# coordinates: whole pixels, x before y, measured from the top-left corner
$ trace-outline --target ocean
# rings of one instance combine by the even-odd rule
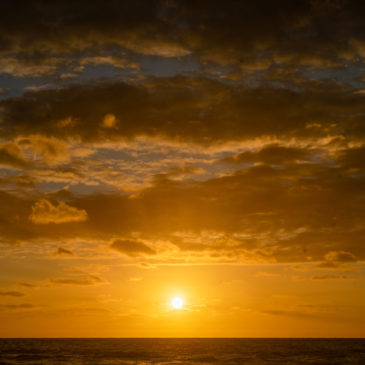
[[[0,339],[0,365],[20,364],[35,365],[63,364],[74,365],[93,365],[100,364],[104,365],[155,364],[245,364],[249,365],[274,364],[327,364],[352,364],[365,365],[365,339],[202,339],[198,339]]]

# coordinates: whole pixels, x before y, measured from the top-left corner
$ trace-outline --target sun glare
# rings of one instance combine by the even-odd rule
[[[184,302],[182,298],[178,297],[174,297],[171,301],[171,304],[174,309],[181,309],[183,306]]]

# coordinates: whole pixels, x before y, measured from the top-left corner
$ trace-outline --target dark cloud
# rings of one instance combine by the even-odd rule
[[[139,254],[143,254],[152,255],[157,253],[151,248],[142,242],[137,240],[116,240],[109,246],[113,249],[125,254],[129,256],[134,256]]]
[[[73,256],[75,255],[74,252],[68,249],[62,248],[64,247],[59,247],[54,254],[54,255],[59,256]]]
[[[237,259],[242,255],[282,262],[317,261],[333,266],[355,263],[365,258],[363,221],[365,216],[364,204],[364,177],[322,160],[308,164],[293,164],[279,167],[264,165],[248,167],[224,176],[201,181],[172,181],[167,178],[155,180],[154,185],[132,195],[120,193],[101,194],[95,193],[76,197],[68,191],[42,196],[49,201],[65,201],[65,206],[77,207],[77,212],[87,212],[88,220],[69,221],[62,224],[34,224],[28,219],[36,202],[43,201],[36,197],[24,197],[4,192],[0,192],[0,203],[4,208],[0,213],[0,225],[3,241],[13,243],[43,239],[62,240],[71,240],[75,237],[86,240],[114,241],[111,247],[128,255],[153,254],[157,251],[149,243],[161,239],[171,242],[187,255],[192,251]],[[222,232],[221,238],[209,241],[203,234],[208,231]],[[178,238],[173,235],[177,232],[192,232],[192,238]],[[133,232],[140,232],[140,239],[133,239]]]
[[[0,296],[6,296],[17,297],[21,297],[25,295],[26,294],[16,291],[0,291]]]
[[[155,185],[132,196],[121,194],[94,194],[78,197],[68,194],[46,197],[51,200],[66,199],[67,204],[88,213],[88,221],[71,222],[57,225],[33,224],[27,219],[34,205],[34,198],[21,198],[4,192],[0,193],[0,200],[3,207],[0,220],[3,240],[12,242],[42,239],[72,239],[76,236],[86,240],[100,239],[109,240],[117,236],[126,238],[114,241],[111,247],[129,255],[156,253],[146,242],[164,237],[178,246],[185,252],[211,252],[239,257],[240,253],[264,254],[267,258],[282,262],[322,261],[333,266],[364,260],[364,232],[361,228],[365,213],[363,201],[364,197],[363,178],[346,172],[340,168],[329,167],[322,163],[293,165],[283,168],[277,168],[264,165],[250,167],[229,175],[203,181],[178,182],[167,179],[155,181]],[[223,232],[225,236],[215,241],[205,241],[203,234],[199,240],[173,238],[174,232],[193,232],[197,238],[205,231]],[[141,232],[142,240],[131,239],[132,232]]]
[[[22,287],[29,288],[29,289],[37,287],[37,285],[25,282],[21,282],[17,284]]]
[[[2,1],[0,9],[0,43],[3,54],[12,57],[16,54],[21,61],[49,67],[58,62],[48,60],[50,54],[57,56],[70,54],[77,56],[83,51],[99,57],[112,46],[117,57],[124,49],[138,55],[155,55],[165,57],[180,57],[192,53],[201,60],[222,65],[233,65],[239,69],[257,70],[270,67],[300,65],[308,67],[334,67],[364,55],[364,31],[363,18],[365,10],[360,1],[281,1],[279,5],[270,1],[230,1],[223,4],[219,1],[188,2],[155,0],[112,2],[95,1],[91,4],[83,0],[78,2],[57,0],[52,2],[16,0],[12,1]]]
[[[337,158],[340,164],[341,163],[344,167],[349,168],[353,168],[364,169],[365,167],[365,147],[356,147],[354,148],[346,149],[339,152]]]
[[[223,162],[234,163],[240,163],[261,162],[269,164],[285,164],[294,162],[297,160],[308,160],[310,153],[307,149],[291,147],[286,147],[278,145],[269,145],[258,151],[247,151],[240,154],[232,157],[228,157],[222,160]]]
[[[0,304],[0,309],[7,310],[23,310],[32,309],[36,308],[36,306],[32,304],[28,303],[25,303],[21,304]]]
[[[27,94],[22,97],[7,99],[1,102],[3,125],[2,133],[4,137],[39,134],[45,136],[55,136],[60,139],[81,138],[85,141],[129,140],[139,136],[163,137],[176,141],[192,142],[206,145],[260,137],[301,138],[336,136],[340,135],[357,139],[365,135],[361,130],[363,123],[359,115],[363,110],[364,96],[355,95],[339,85],[330,84],[324,89],[310,92],[306,90],[294,91],[281,88],[263,87],[254,88],[227,84],[202,78],[175,77],[162,79],[152,79],[144,84],[119,83],[99,85],[81,85],[59,90],[46,90]],[[105,128],[103,120],[110,114],[118,121],[112,128]],[[285,152],[277,146],[275,153],[282,158]],[[306,151],[294,150],[298,157],[305,157]],[[263,150],[261,157],[269,158],[268,151]],[[65,120],[69,122],[66,129],[64,126]]]
[[[84,276],[72,277],[61,277],[51,278],[49,279],[51,283],[61,285],[68,285],[85,286],[96,285],[101,284],[106,282],[101,278],[95,275],[82,275]]]
[[[18,168],[24,168],[31,167],[32,165],[31,161],[27,161],[22,151],[19,147],[18,145],[11,143],[5,143],[0,145],[0,165],[13,167]]]
[[[28,1],[17,0],[0,2],[0,71],[19,77],[44,75],[44,83],[61,69],[64,75],[76,76],[75,83],[63,88],[58,84],[42,91],[37,85],[21,96],[4,98],[0,103],[0,165],[13,171],[4,173],[0,182],[0,222],[1,242],[14,244],[49,239],[57,241],[76,239],[111,242],[111,248],[130,256],[155,255],[163,250],[156,242],[163,239],[182,255],[199,254],[234,260],[246,256],[277,262],[314,261],[324,268],[333,268],[363,260],[365,256],[364,245],[364,100],[359,66],[365,55],[364,6],[358,1],[284,1],[279,4],[268,1],[199,1],[195,2],[163,1],[114,2]],[[144,171],[165,153],[161,147],[157,156],[140,157],[138,169],[129,166],[129,157],[105,151],[126,142],[134,144],[137,137],[152,137],[181,149],[188,147],[211,155],[203,177],[193,158],[194,152],[184,152],[184,161],[162,162],[148,177]],[[122,73],[115,78],[83,83],[77,76],[83,69],[101,65],[136,72],[132,78]],[[127,181],[132,174],[144,182],[144,188],[134,192],[106,191],[102,174],[108,174],[109,181]],[[158,77],[159,70],[142,75],[148,68],[162,61],[178,71],[175,77]],[[81,154],[74,158],[71,152],[79,146],[94,149],[90,160]],[[178,67],[185,62],[192,64],[189,74]],[[203,236],[211,231],[221,234],[216,240]],[[80,285],[88,285],[90,277],[76,278]],[[110,167],[122,164],[126,167],[122,174]],[[72,255],[66,249],[59,247],[56,254]],[[75,278],[56,278],[61,284]],[[18,176],[13,168],[28,170]],[[42,192],[56,191],[61,183],[64,190],[47,194]],[[175,181],[189,173],[189,180]]]

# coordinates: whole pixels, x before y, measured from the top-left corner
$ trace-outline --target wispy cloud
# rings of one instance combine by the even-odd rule
[[[14,291],[10,290],[8,291],[0,291],[0,296],[18,297],[21,297],[25,295],[24,293],[18,291]]]

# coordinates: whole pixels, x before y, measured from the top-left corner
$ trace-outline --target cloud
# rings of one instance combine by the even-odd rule
[[[89,274],[90,275],[85,275],[74,277],[60,277],[50,278],[49,281],[54,284],[65,285],[85,286],[96,285],[101,284],[106,282],[101,278],[95,275],[91,275]]]
[[[67,162],[69,157],[67,149],[67,145],[65,142],[53,137],[48,137],[40,135],[31,135],[26,138],[20,138],[18,142],[21,146],[26,147],[31,147],[35,158],[37,159],[37,155],[40,155],[44,161],[51,164],[55,162]]]
[[[169,58],[173,58],[186,56],[192,53],[189,49],[172,41],[160,39],[161,40],[156,40],[152,39],[148,40],[139,39],[138,41],[129,40],[125,42],[121,42],[121,45],[135,52],[143,55],[152,56],[159,56]]]
[[[362,169],[365,168],[365,146],[360,146],[362,147],[355,147],[341,150],[337,152],[337,158],[339,163],[341,163],[344,167],[349,168],[358,168]]]
[[[6,296],[17,297],[21,297],[25,295],[26,294],[16,291],[0,291],[0,296]]]
[[[310,154],[308,150],[303,148],[288,147],[277,145],[269,145],[258,151],[246,151],[232,157],[228,157],[222,160],[222,162],[235,163],[249,163],[258,162],[270,164],[286,164],[295,162],[298,160],[308,160]]]
[[[57,224],[73,222],[82,222],[87,220],[88,216],[85,210],[76,208],[68,205],[62,201],[58,202],[58,205],[53,205],[49,200],[43,199],[34,204],[32,207],[32,212],[29,218],[33,223],[38,224],[46,224],[53,223]]]
[[[33,195],[18,195],[8,192],[0,192],[0,204],[4,207],[0,213],[0,226],[3,241],[11,243],[51,240],[61,247],[64,241],[76,237],[87,242],[94,242],[102,237],[104,242],[110,242],[117,237],[124,237],[121,242],[115,241],[114,248],[130,256],[151,255],[158,261],[163,259],[203,262],[214,260],[224,262],[322,262],[336,268],[340,263],[347,264],[365,259],[363,221],[365,213],[361,198],[364,181],[362,176],[321,159],[315,160],[309,164],[291,164],[278,167],[265,165],[250,166],[227,172],[221,176],[199,180],[174,181],[167,178],[154,180],[151,185],[131,195],[119,192],[105,193],[94,192],[89,194],[77,195],[65,190],[45,195],[36,201]],[[43,222],[80,222],[68,226],[67,231],[62,224],[34,224],[35,217],[43,217]],[[29,220],[29,212],[33,208],[33,219]],[[52,203],[65,200],[67,204]],[[179,236],[179,232],[187,232]]]
[[[265,268],[251,270],[251,280],[266,284],[270,281],[316,287],[334,295],[349,286],[358,288],[360,283],[347,281],[361,278],[361,266],[365,259],[365,126],[364,121],[365,87],[364,69],[365,45],[364,3],[344,0],[315,1],[226,1],[125,0],[121,1],[9,0],[0,2],[0,73],[4,82],[0,103],[0,242],[2,260],[15,257],[20,264],[41,257],[44,280],[17,276],[15,281],[30,280],[0,291],[0,299],[20,304],[0,304],[0,310],[30,310],[38,308],[28,303],[21,304],[22,296],[31,292],[41,299],[42,289],[57,292],[99,292],[107,283],[101,269],[89,267],[96,261],[110,269],[108,277],[112,278],[120,265],[127,265],[126,286],[145,286],[167,266],[216,265],[222,268],[229,265],[266,264]],[[295,298],[287,296],[288,305],[267,307],[261,313],[269,322],[287,318],[309,320],[333,315],[330,308],[320,309],[294,305]],[[77,310],[60,307],[56,312],[77,315],[89,310],[86,302]],[[52,263],[66,267],[77,262],[86,272],[74,269],[58,272]],[[348,317],[344,307],[330,319],[350,320],[356,316],[355,312]],[[110,288],[99,299],[124,310],[109,294]],[[301,275],[292,277],[290,264],[307,268]],[[227,303],[221,298],[223,307],[242,315],[236,303]],[[143,278],[140,269],[158,269]],[[207,315],[218,309],[207,305]],[[191,305],[187,310],[199,310],[199,305]]]
[[[55,253],[53,254],[56,256],[75,256],[74,252],[70,250],[66,249],[62,247],[58,247]]]
[[[351,252],[341,251],[330,251],[332,252],[328,252],[325,256],[325,260],[334,262],[333,261],[341,263],[352,263],[357,261],[355,255],[354,256]]]
[[[318,275],[312,276],[311,280],[351,280],[356,279],[358,278],[353,276],[339,275],[327,274],[325,275]]]
[[[9,74],[16,77],[20,77],[33,76],[31,77],[40,76],[53,74],[56,73],[58,60],[54,58],[48,59],[44,64],[40,64],[31,62],[13,57],[6,58],[0,58],[0,74]]]
[[[154,250],[142,242],[141,241],[133,240],[115,240],[110,246],[111,248],[129,256],[133,256],[143,254],[152,255],[156,254],[155,250]]]
[[[278,277],[282,275],[281,274],[272,272],[264,272],[260,271],[262,272],[257,272],[255,273],[255,277],[259,277],[268,278]]]
[[[186,175],[202,173],[202,169],[192,166],[188,164],[183,164],[179,166],[174,166],[168,169],[166,173],[166,176],[173,177],[178,177],[182,175]]]
[[[11,23],[3,21],[0,28],[1,34],[2,53],[7,56],[19,54],[18,58],[27,60],[26,56],[44,67],[53,65],[51,61],[46,61],[50,54],[59,55],[69,54],[83,58],[86,50],[91,57],[103,57],[124,58],[119,56],[127,50],[138,55],[149,55],[176,58],[192,54],[200,61],[251,70],[264,70],[270,67],[291,67],[296,64],[312,67],[334,67],[364,55],[363,21],[362,23],[363,6],[361,2],[318,2],[308,1],[282,3],[278,6],[268,1],[261,3],[253,1],[228,3],[222,4],[219,0],[195,2],[169,2],[165,1],[151,2],[146,0],[136,3],[131,0],[107,3],[100,0],[94,1],[92,5],[85,1],[81,1],[76,4],[69,0],[63,1],[59,0],[50,5],[44,1],[38,2],[36,7],[32,2],[21,1],[21,6],[12,2],[3,3],[1,8],[4,19],[16,19]],[[99,50],[111,49],[117,50],[109,57]]]
[[[25,282],[21,282],[19,283],[16,284],[22,287],[27,288],[28,288],[28,289],[37,287],[37,285]]]
[[[277,316],[291,317],[298,318],[323,318],[320,313],[307,312],[302,310],[262,310],[261,313]]]
[[[217,145],[233,141],[251,140],[257,138],[295,138],[301,140],[312,140],[319,137],[338,136],[346,130],[346,138],[360,139],[365,133],[359,114],[362,110],[364,95],[352,95],[352,88],[329,82],[316,90],[315,85],[310,85],[315,91],[306,88],[297,91],[265,86],[255,88],[241,87],[201,77],[186,77],[178,76],[170,78],[151,78],[142,83],[113,82],[90,85],[78,85],[58,90],[44,90],[1,101],[0,105],[3,109],[3,123],[8,138],[23,135],[53,136],[59,140],[80,139],[85,142],[127,141],[143,136],[163,138],[176,142],[193,143],[200,145]],[[257,155],[243,154],[238,159],[290,160],[309,159],[309,152],[299,148],[274,145],[266,148]],[[72,121],[67,128],[62,128],[61,124],[65,121]],[[317,128],[308,128],[315,119]],[[101,123],[108,114],[107,125]],[[44,113],[45,108],[53,113]]]
[[[14,143],[8,142],[6,143],[0,144],[0,165],[12,167],[17,168],[28,168],[32,166],[32,162],[28,161],[25,157],[23,152],[19,146]]]
[[[352,263],[356,263],[357,261],[356,256],[350,252],[342,251],[332,251],[327,253],[326,253],[324,257],[325,260],[319,264],[318,265],[319,268],[337,268],[344,264]]]
[[[80,62],[81,65],[86,65],[90,64],[95,65],[111,65],[118,68],[126,68],[139,69],[139,65],[126,59],[118,57],[110,56],[96,56],[92,57],[86,57],[81,59]]]
[[[156,269],[157,267],[158,266],[149,263],[143,262],[141,263],[139,263],[138,266],[139,267],[143,269]]]
[[[23,310],[32,309],[36,308],[36,306],[32,304],[28,303],[24,303],[20,304],[0,304],[0,309],[9,310]]]
[[[33,3],[22,2],[21,6],[8,3],[2,4],[1,9],[4,19],[14,18],[17,13],[17,21],[10,24],[3,21],[0,28],[1,34],[2,53],[6,55],[17,55],[18,65],[6,60],[2,71],[18,76],[27,75],[31,72],[38,75],[47,74],[54,72],[54,62],[49,55],[56,55],[65,59],[69,55],[76,56],[78,51],[82,54],[80,58],[85,60],[85,51],[93,56],[87,57],[87,64],[92,60],[99,63],[111,62],[118,67],[135,67],[133,62],[124,61],[124,57],[116,56],[104,56],[105,52],[99,52],[106,47],[111,46],[123,53],[127,50],[144,55],[149,55],[165,57],[180,57],[190,53],[186,46],[180,43],[176,34],[172,30],[171,24],[165,17],[166,11],[170,12],[171,7],[163,2],[159,4],[146,1],[136,5],[133,1],[113,4],[97,1],[91,6],[86,2],[82,1],[76,5],[70,1],[57,1],[51,6],[42,0],[36,7]],[[52,25],[39,20],[40,18],[49,19]],[[5,35],[5,29],[11,33],[11,37]],[[27,27],[28,33],[23,30],[23,25]],[[52,37],[48,36],[53,30]],[[73,13],[73,17],[68,16]]]

